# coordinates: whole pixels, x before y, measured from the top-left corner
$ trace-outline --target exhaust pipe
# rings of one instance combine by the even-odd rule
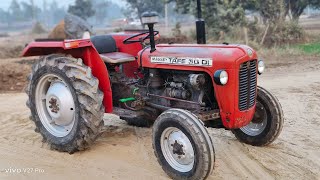
[[[206,35],[205,26],[205,22],[202,18],[201,1],[202,0],[197,0],[197,10],[198,18],[196,22],[196,27],[197,39],[197,43],[200,44],[206,44]]]

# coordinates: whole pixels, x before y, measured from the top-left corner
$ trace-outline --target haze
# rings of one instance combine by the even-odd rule
[[[1,0],[0,7],[0,8],[5,10],[8,9],[12,1],[13,0]],[[55,0],[58,2],[59,6],[63,6],[66,7],[70,4],[74,3],[76,1],[74,0],[65,0],[63,1],[59,0]],[[42,7],[45,0],[34,0],[35,4],[39,7]],[[118,4],[122,6],[126,5],[124,4],[126,3],[122,0],[108,0],[110,1]],[[16,0],[19,2],[24,2],[22,1],[29,2],[30,2],[30,0]],[[49,3],[50,3],[54,0],[46,0],[48,4]]]

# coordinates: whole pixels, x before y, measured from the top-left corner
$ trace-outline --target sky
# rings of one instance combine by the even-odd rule
[[[8,9],[8,8],[10,5],[12,0],[0,0],[0,8],[4,9],[4,10]],[[64,6],[66,7],[70,4],[75,2],[75,0],[55,0],[58,2],[59,6]],[[111,1],[118,4],[122,6],[124,6],[125,3],[124,0],[109,0]],[[44,0],[34,0],[34,1],[37,5],[37,6],[42,8],[43,6],[43,4]],[[30,0],[16,0],[20,2],[24,1],[26,2],[30,2]],[[49,5],[53,0],[46,0]]]

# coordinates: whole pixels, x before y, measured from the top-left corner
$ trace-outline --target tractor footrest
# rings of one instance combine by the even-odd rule
[[[120,118],[121,119],[125,120],[130,119],[134,119],[143,117],[145,114],[144,112],[138,111],[134,111],[126,109],[115,107],[113,109],[113,114],[118,115]]]

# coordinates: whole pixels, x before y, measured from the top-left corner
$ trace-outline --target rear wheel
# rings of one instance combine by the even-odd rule
[[[27,104],[32,113],[31,120],[35,122],[36,127],[35,131],[40,133],[45,141],[54,149],[61,151],[72,153],[79,150],[83,150],[89,147],[101,132],[103,125],[104,106],[102,104],[103,94],[98,88],[98,80],[92,76],[91,69],[82,63],[81,59],[76,59],[60,55],[51,55],[40,58],[33,66],[32,73],[29,78],[29,83],[26,91],[29,97]]]
[[[283,112],[280,104],[276,97],[262,87],[258,87],[258,94],[257,98],[256,111],[253,120],[247,125],[239,129],[233,131],[237,139],[238,139],[242,142],[252,145],[257,146],[264,146],[269,144],[276,140],[280,133],[281,132],[284,120],[283,116]]]
[[[188,111],[177,109],[171,109],[162,113],[155,122],[153,129],[153,146],[155,154],[164,171],[173,179],[206,179],[211,173],[213,169],[215,161],[215,155],[213,145],[210,136],[200,120],[193,114]]]

